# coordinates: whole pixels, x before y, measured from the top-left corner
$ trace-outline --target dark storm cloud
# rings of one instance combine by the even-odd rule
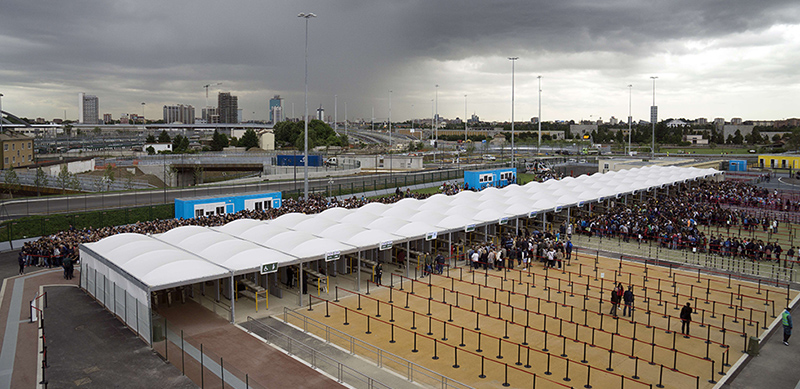
[[[434,83],[472,85],[473,90],[495,82],[491,74],[507,73],[506,64],[497,60],[516,54],[532,60],[519,63],[519,72],[568,69],[599,71],[611,76],[628,74],[633,61],[662,51],[692,52],[675,41],[711,41],[750,31],[762,31],[780,23],[792,23],[800,8],[796,1],[549,1],[381,1],[349,0],[329,2],[191,1],[13,1],[4,1],[0,26],[0,87],[27,90],[31,101],[48,101],[42,109],[49,112],[75,107],[75,92],[84,91],[101,96],[101,109],[117,113],[134,109],[143,98],[155,107],[167,103],[204,104],[203,84],[223,81],[221,88],[238,94],[245,111],[263,111],[268,96],[280,93],[295,104],[299,116],[302,100],[304,25],[297,12],[316,12],[320,17],[310,20],[310,106],[324,104],[331,113],[334,93],[350,103],[351,116],[368,117],[371,104],[385,104],[389,88],[395,91],[398,104],[425,104],[432,96]],[[441,63],[479,58],[476,71],[487,76],[479,80],[449,79],[453,72]],[[28,116],[42,115],[35,106],[19,104]],[[580,54],[609,53],[599,57]],[[775,72],[792,71],[776,66]]]

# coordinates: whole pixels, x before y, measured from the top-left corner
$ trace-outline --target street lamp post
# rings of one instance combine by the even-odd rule
[[[653,81],[653,103],[651,107],[652,136],[651,155],[651,159],[654,159],[655,153],[655,130],[657,118],[658,117],[657,112],[657,107],[655,101],[655,88],[657,76],[652,76],[650,77]]]
[[[316,15],[312,13],[301,13],[297,16],[305,19],[305,81],[304,102],[305,106],[304,115],[304,200],[308,200],[309,183],[308,180],[308,102],[307,98],[308,92],[308,22],[310,18],[316,17]]]
[[[146,118],[145,111],[145,107],[146,103],[144,102],[141,103],[142,107],[142,118],[143,128],[147,127],[146,126],[146,121],[145,116]]]
[[[435,129],[435,141],[434,146],[435,144],[434,155],[434,163],[436,160],[436,155],[438,152],[438,90],[439,86],[437,83],[435,86],[436,90],[435,97],[435,110],[434,119],[436,124]]]
[[[632,84],[628,84],[629,92],[629,114],[628,118],[629,130],[628,154],[630,157],[632,150],[631,140],[632,132],[632,110],[631,112],[632,105]]]
[[[432,117],[431,121],[432,131],[433,133],[435,130],[435,110],[434,99],[431,100],[432,106],[431,104],[432,110]],[[436,151],[434,148],[433,160],[434,164],[436,161]],[[436,141],[436,137],[434,137],[434,145]]]
[[[335,101],[334,108],[334,129],[335,133],[338,128],[338,105],[337,107],[338,102],[337,101],[338,95],[335,95],[334,98],[334,103]]]
[[[2,97],[4,96],[1,92],[0,95],[0,134],[4,133],[3,132],[3,122],[2,105]]]
[[[393,169],[392,162],[392,124],[391,118],[392,108],[392,95],[393,91],[389,89],[389,108],[388,119],[389,141],[389,151],[388,149],[389,154],[390,176],[390,181],[392,178]]]
[[[515,129],[514,118],[515,98],[514,94],[515,80],[515,63],[520,57],[509,57],[508,59],[512,61],[512,82],[511,105],[511,136],[512,134],[511,143],[512,166],[515,166]]]
[[[542,92],[541,83],[542,75],[537,76],[538,82],[538,117],[537,121],[538,127],[538,136],[537,157],[540,152],[541,144],[541,125],[542,121],[541,108],[541,96]]]

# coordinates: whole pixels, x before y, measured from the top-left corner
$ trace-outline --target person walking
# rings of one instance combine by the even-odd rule
[[[617,312],[619,301],[620,303],[621,296],[620,296],[618,288],[615,287],[612,291],[611,294],[611,309],[610,313],[614,318],[618,317]]]
[[[378,285],[382,285],[382,272],[383,274],[382,264],[378,263],[378,264],[375,271],[375,280]]]
[[[790,311],[790,307],[786,307],[781,316],[784,333],[783,341],[784,345],[789,346],[788,341],[791,335],[793,325]]]
[[[684,335],[684,338],[689,338],[690,328],[690,324],[692,320],[691,316],[693,312],[690,303],[687,302],[685,306],[682,309],[680,313],[680,318],[682,323],[682,327],[681,331]]]
[[[623,311],[623,316],[632,316],[632,307],[634,299],[633,288],[634,286],[630,285],[623,295],[624,304]]]
[[[19,271],[19,275],[20,275],[24,274],[25,262],[25,256],[22,251],[20,251],[18,257]]]

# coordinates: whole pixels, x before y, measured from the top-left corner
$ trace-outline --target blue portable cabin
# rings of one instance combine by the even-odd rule
[[[261,193],[232,196],[212,197],[208,197],[188,199],[175,199],[175,218],[181,218],[186,219],[203,216],[207,216],[234,213],[244,210],[253,210],[260,211],[273,208],[280,208],[282,200],[281,192],[273,192],[269,193]]]
[[[276,155],[275,166],[304,166],[304,155],[300,154],[300,155]],[[323,160],[319,155],[308,155],[308,166],[322,166]]]
[[[747,171],[747,161],[745,160],[730,160],[729,163],[729,171]]]
[[[477,171],[464,171],[464,182],[472,189],[482,190],[489,186],[498,187],[503,187],[516,182],[517,174],[516,168],[502,168],[498,169]]]

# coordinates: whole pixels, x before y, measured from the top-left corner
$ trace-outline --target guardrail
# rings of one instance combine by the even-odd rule
[[[284,307],[284,322],[290,324],[289,320],[294,319],[300,321],[302,330],[308,334],[310,327],[325,334],[325,343],[331,343],[334,339],[338,345],[347,345],[347,351],[354,355],[359,355],[375,362],[377,366],[391,368],[404,376],[409,382],[415,382],[433,387],[439,387],[443,389],[454,388],[472,388],[467,385],[440,374],[401,357],[383,350],[297,312]]]
[[[267,341],[281,348],[291,356],[302,359],[309,363],[313,369],[320,369],[335,377],[339,383],[343,383],[358,388],[364,387],[368,389],[379,388],[389,388],[391,387],[362,373],[329,356],[328,356],[301,342],[249,316],[248,315],[246,324],[256,326],[260,332],[256,333]],[[248,328],[247,328],[248,332],[255,332]]]

